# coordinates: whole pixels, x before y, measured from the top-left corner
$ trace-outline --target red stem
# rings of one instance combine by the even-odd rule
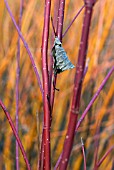
[[[54,170],[58,170],[57,169],[60,163],[62,156],[62,154],[61,154],[58,159],[54,168]]]
[[[62,36],[62,39],[64,37],[74,22],[83,9],[85,7],[85,3],[80,9],[71,22]]]
[[[114,66],[113,66],[108,73],[102,82],[96,93],[95,93],[93,97],[84,111],[77,124],[75,130],[76,133],[81,124],[88,112],[91,107],[99,95],[101,91],[110,77],[114,71]]]
[[[114,144],[104,155],[101,159],[97,164],[97,167],[99,167],[109,154],[114,148]]]
[[[66,0],[59,0],[59,6],[58,17],[57,30],[57,35],[61,42],[62,42],[62,35],[63,27],[64,15],[65,1]]]
[[[8,4],[7,0],[4,0],[7,10],[11,18],[18,33],[26,49],[32,64],[34,71],[36,75],[37,80],[42,94],[42,98],[43,96],[43,92],[42,83],[41,82],[39,73],[35,64],[35,62],[32,54],[29,47],[22,34],[17,24],[16,23],[16,22],[13,15],[12,14],[12,13]]]
[[[63,27],[64,15],[65,1],[66,0],[59,0],[58,16],[57,19],[58,17],[57,24],[57,35],[61,42],[62,42],[62,33]],[[54,88],[55,85],[56,88],[57,75],[54,75],[53,73],[54,81],[53,79],[54,85],[54,86],[52,85],[51,92],[51,101],[50,99],[51,103],[50,101],[51,105],[51,112],[53,110],[54,100],[55,92],[55,88]]]
[[[18,37],[17,52],[17,61],[16,76],[16,130],[18,134],[18,127],[19,121],[18,123],[19,115],[19,83],[20,69],[19,60],[20,62],[20,37]],[[16,170],[19,170],[19,154],[18,143],[16,140]],[[23,0],[21,0],[20,3],[20,7],[19,22],[19,27],[21,30],[21,24],[22,14]]]
[[[114,66],[113,66],[108,73],[105,78],[102,82],[100,86],[95,94],[86,108],[82,115],[78,121],[78,122],[75,129],[75,135],[77,131],[83,121],[89,110],[99,95],[101,91],[110,77],[114,71]],[[61,155],[60,155],[56,164],[54,170],[56,170],[59,165],[60,161],[62,157],[62,152]]]
[[[2,101],[0,99],[0,105],[4,112],[6,116],[11,128],[16,139],[16,141],[17,141],[21,151],[26,164],[28,170],[31,170],[30,165],[27,158],[24,148],[19,137],[15,127],[9,113],[6,108]]]
[[[86,170],[86,160],[85,153],[84,144],[82,138],[81,136],[81,138],[82,150],[83,157],[84,161],[84,170]]]
[[[57,21],[57,10],[59,6],[58,0],[55,1],[54,10],[54,16],[52,20],[52,25],[54,33],[55,34],[51,34],[51,50],[53,45],[55,35],[56,33],[56,31],[57,27],[56,29]],[[49,69],[48,67],[49,71],[49,89],[52,89],[53,87],[52,81],[53,71],[53,57],[51,52],[49,62]],[[40,152],[39,167],[40,170],[41,168],[41,164],[42,166],[43,162],[42,158],[44,154],[44,150],[43,139],[43,130],[42,132],[42,140]],[[49,97],[51,93],[51,90],[49,90]],[[50,128],[51,126],[51,116],[50,118]],[[50,96],[50,101],[49,101],[51,104],[51,98]],[[52,111],[50,107],[50,109],[52,115]]]
[[[42,170],[43,166],[43,162],[44,158],[43,160],[44,156],[44,144],[43,139],[44,135],[42,130],[42,136],[40,150],[39,158],[37,170]],[[43,128],[43,130],[44,130],[44,129]]]
[[[43,86],[44,94],[43,101],[44,117],[43,135],[44,152],[44,166],[43,168],[47,170],[50,170],[50,116],[49,99],[49,87],[48,70],[47,53],[48,49],[48,45],[49,31],[50,16],[51,0],[45,0],[45,4],[44,19],[43,35],[42,40],[42,66],[43,82]]]
[[[56,31],[54,25],[53,18],[51,17],[52,28],[53,30],[54,36],[56,36]]]
[[[79,51],[77,67],[76,68],[75,81],[73,93],[72,106],[71,105],[70,117],[68,125],[67,133],[66,136],[63,149],[62,158],[60,164],[60,170],[66,169],[68,164],[68,162],[70,155],[73,144],[74,135],[75,133],[75,129],[77,122],[78,113],[79,113],[80,100],[82,85],[83,74],[85,65],[86,58],[86,54],[88,46],[88,38],[90,25],[92,13],[93,7],[93,1],[91,0],[85,1],[86,4],[84,18],[83,26],[82,30],[82,34]]]
[[[55,0],[54,9],[54,14],[52,22],[53,21],[52,23],[53,31],[51,35],[51,48],[49,49],[52,49],[54,42],[54,38],[56,35],[57,25],[58,15],[59,1],[57,0]],[[53,69],[53,60],[52,51],[50,55],[49,70],[49,89],[51,89],[52,89],[53,84],[52,83]],[[51,94],[51,90],[50,90],[50,94]],[[54,31],[54,35],[53,33]]]
[[[64,13],[65,1],[61,1],[61,3],[59,0],[59,7],[60,5],[58,12],[58,16],[57,18],[57,14],[56,17],[57,19],[58,17],[57,24],[57,36],[60,37],[60,38],[62,42],[62,39],[66,34],[72,25],[73,23],[80,13],[85,6],[84,4],[82,7],[78,12],[71,22],[66,30],[62,36],[63,25],[64,17]],[[52,93],[53,95],[51,97],[51,108],[53,109],[54,100],[55,90],[56,89],[52,88]],[[54,81],[54,85],[56,85],[57,76],[54,76],[54,80],[52,81]],[[56,36],[56,34],[54,28],[54,24],[52,23],[53,29]],[[57,9],[58,5],[58,4],[54,6],[57,6],[56,9]],[[53,66],[53,61],[52,64]],[[56,2],[57,4],[57,1]]]

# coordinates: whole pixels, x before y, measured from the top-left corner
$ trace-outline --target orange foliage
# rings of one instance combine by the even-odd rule
[[[108,71],[114,64],[114,50],[113,46],[114,42],[114,36],[113,32],[114,28],[114,1],[110,0],[100,0],[95,4],[92,20],[89,39],[89,44],[87,56],[90,58],[89,68],[84,81],[81,102],[80,115],[82,113]],[[38,141],[38,136],[40,136],[41,138],[43,114],[42,103],[42,97],[37,82],[36,78],[27,53],[22,43],[21,44],[20,71],[19,93],[20,91],[19,112],[19,134],[26,151],[31,164],[32,169],[36,169],[39,150]],[[97,121],[98,122],[99,120],[101,129],[99,136],[99,160],[105,152],[114,144],[114,114],[113,116],[114,108],[114,82],[112,75],[97,100],[93,105],[79,130],[74,142],[74,148],[80,143],[80,138],[83,137],[85,145],[86,151],[87,168],[92,170],[94,163],[94,139]],[[12,117],[15,123],[15,107],[16,103],[15,96],[16,72],[16,58],[18,34],[5,7],[3,0],[1,0],[0,5],[0,96]],[[71,103],[74,78],[75,74],[75,68],[58,75],[57,86],[60,90],[59,92],[56,91],[51,130],[51,142],[52,170],[62,150],[66,130],[69,116],[70,103]],[[22,22],[22,32],[31,50],[35,60],[35,62],[41,77],[41,49],[44,5],[44,1],[36,0],[29,0],[24,3]],[[15,141],[8,123],[1,108],[0,110],[0,170],[4,169],[11,170],[15,169]],[[81,32],[83,17],[83,12],[82,12],[71,27],[63,40],[63,46],[73,64],[76,64],[78,54]],[[66,1],[64,25],[64,32],[67,27],[77,12],[83,6],[83,1]],[[73,150],[68,169],[81,170],[83,159],[81,152],[80,146],[78,150]],[[114,156],[113,152],[109,155],[102,164],[99,170],[106,169],[111,170],[112,163]],[[14,16],[17,22],[19,17],[19,0],[15,2],[12,0],[9,3]],[[22,155],[20,154],[20,170],[26,169]],[[52,1],[52,17],[53,15],[54,1]],[[52,32],[52,27],[50,24],[50,32]],[[39,121],[37,125],[37,112]],[[50,58],[50,48],[48,52]]]

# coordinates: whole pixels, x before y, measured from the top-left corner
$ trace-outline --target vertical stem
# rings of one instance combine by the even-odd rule
[[[55,35],[53,35],[56,33],[57,29],[57,25],[58,15],[59,1],[57,0],[55,0],[54,5],[54,15],[52,19],[52,27],[55,27],[51,29],[53,29],[51,36],[51,50],[52,48],[54,43],[54,39]],[[53,72],[53,60],[52,51],[50,55],[49,71],[49,89],[53,88],[50,86],[53,86],[52,82]],[[54,32],[55,30],[55,33]]]
[[[99,95],[101,91],[107,82],[110,77],[114,71],[114,65],[109,71],[108,73],[102,82],[96,93],[95,93],[93,97],[84,111],[82,115],[78,121],[77,125],[76,123],[75,134],[83,121],[89,110]],[[58,160],[55,166],[54,170],[56,170],[59,165],[62,155],[62,152],[61,155],[60,155]]]
[[[38,163],[37,170],[42,170],[43,165],[44,151],[44,140],[43,142],[44,133],[43,135],[44,130],[43,128],[42,133],[42,138],[41,136],[42,140],[41,138],[41,145],[40,143],[41,147],[40,145],[40,151]]]
[[[66,0],[59,0],[58,16],[57,19],[58,17],[57,24],[57,35],[60,40],[61,42],[62,40],[62,33],[63,27],[64,15],[65,1]],[[50,101],[51,105],[51,110],[53,110],[54,99],[55,93],[55,89],[52,85],[51,92],[51,103]],[[56,86],[57,76],[53,75],[54,77],[54,81],[53,79],[54,85],[55,86]]]
[[[59,0],[59,6],[58,17],[57,30],[57,35],[61,42],[62,42],[62,35],[63,29],[64,15],[65,1],[66,0]]]
[[[73,96],[71,108],[70,114],[70,118],[69,120],[67,132],[64,144],[62,158],[60,164],[60,170],[66,169],[68,164],[68,162],[70,155],[73,144],[74,137],[76,124],[77,124],[77,119],[79,111],[80,101],[81,91],[82,87],[82,83],[83,75],[85,64],[86,58],[86,54],[88,46],[88,39],[90,24],[92,13],[94,3],[93,0],[85,0],[85,10],[84,19],[83,23],[82,34],[79,51],[77,67],[76,68],[75,80],[73,92]]]
[[[109,148],[109,149],[100,160],[97,164],[97,168],[98,166],[99,168],[102,163],[106,158],[113,149],[114,151],[114,145]]]
[[[43,86],[44,94],[43,101],[44,117],[43,135],[44,152],[44,169],[49,170],[50,168],[50,117],[49,100],[49,87],[48,70],[47,53],[48,49],[48,45],[49,31],[50,16],[51,0],[45,0],[45,4],[44,19],[43,35],[42,40],[42,66],[43,82]]]
[[[19,119],[18,121],[19,117],[19,83],[20,69],[19,60],[20,62],[20,38],[18,35],[17,53],[17,61],[16,76],[16,130],[18,134],[18,129]],[[19,170],[19,149],[18,146],[19,148],[17,140],[16,141],[16,170]],[[22,12],[23,0],[21,0],[20,3],[20,7],[19,22],[19,27],[21,30],[21,26]]]
[[[17,141],[21,151],[26,164],[28,170],[31,170],[30,165],[27,158],[24,148],[19,137],[15,127],[9,113],[1,100],[0,101],[0,105],[4,112],[6,116],[11,128],[16,139],[16,141]]]
[[[83,157],[84,161],[84,170],[86,170],[86,160],[85,153],[84,144],[82,138],[81,136],[81,138],[82,150]]]
[[[35,63],[34,59],[29,47],[22,34],[16,22],[12,13],[8,4],[7,0],[4,0],[7,10],[9,14],[16,29],[25,47],[29,56],[33,69],[37,79],[39,87],[40,87],[40,90],[42,94],[42,99],[43,97],[43,90],[41,80],[40,81],[40,76]]]
[[[40,149],[40,146],[41,148],[40,143],[40,137],[41,139],[40,134],[40,115],[39,117],[38,112],[36,112],[37,124],[37,137],[38,145],[37,143],[38,147],[38,159],[37,166],[37,170],[40,170],[40,159],[41,161],[40,156],[40,151],[39,153]]]

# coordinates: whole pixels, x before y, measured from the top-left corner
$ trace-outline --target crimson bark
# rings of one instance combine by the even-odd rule
[[[43,102],[44,117],[43,134],[43,142],[42,140],[44,147],[44,165],[43,169],[50,170],[50,115],[49,98],[49,87],[48,70],[48,63],[47,58],[48,44],[49,32],[50,16],[51,0],[45,0],[45,4],[44,19],[43,35],[42,40],[42,66],[43,82],[43,91],[44,89]]]
[[[83,74],[85,66],[86,56],[88,45],[88,38],[90,25],[92,14],[94,2],[93,0],[85,0],[85,11],[83,24],[81,40],[80,45],[79,51],[78,60],[76,68],[75,80],[73,92],[73,96],[71,108],[70,114],[70,118],[69,120],[67,132],[64,144],[63,150],[62,157],[59,168],[62,170],[67,168],[68,162],[72,148],[73,144],[74,137],[76,124],[77,124],[78,112],[79,114],[80,99],[82,86]]]

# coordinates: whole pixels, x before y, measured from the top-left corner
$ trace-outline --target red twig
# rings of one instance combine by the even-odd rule
[[[85,153],[84,144],[81,136],[81,139],[82,151],[84,162],[84,170],[86,170],[86,160]]]
[[[24,148],[19,137],[15,127],[9,113],[1,100],[0,101],[0,105],[4,112],[6,116],[11,128],[16,139],[16,141],[17,141],[21,151],[26,164],[28,170],[31,170],[30,165],[27,158]]]
[[[45,0],[45,4],[44,21],[43,33],[42,42],[42,66],[43,82],[43,87],[44,91],[43,104],[44,114],[44,118],[43,135],[44,152],[44,169],[49,170],[50,170],[50,115],[49,98],[49,87],[48,70],[48,65],[47,56],[48,46],[49,30],[50,16],[51,0]]]
[[[57,35],[61,42],[62,42],[62,33],[63,29],[64,15],[65,1],[66,0],[59,0],[59,7],[58,16],[57,29]]]
[[[53,31],[55,37],[56,35],[56,33],[54,25],[53,18],[51,16],[51,20]]]
[[[20,69],[19,60],[20,62],[20,37],[18,37],[17,53],[17,61],[16,76],[16,130],[18,134],[18,125],[19,123],[18,124],[19,114],[18,116],[19,112],[19,83]],[[16,170],[19,170],[19,154],[18,143],[16,140]],[[20,3],[20,7],[19,22],[19,27],[21,30],[21,26],[22,12],[23,0],[21,0]]]
[[[58,159],[58,161],[57,161],[55,166],[54,169],[54,170],[58,170],[57,169],[60,163],[62,156],[62,154],[61,154]]]
[[[97,164],[97,167],[99,167],[109,154],[114,148],[114,145],[111,147],[110,148],[104,155]]]
[[[62,39],[64,37],[74,22],[83,9],[85,7],[85,3],[80,9],[71,22],[62,36]]]
[[[102,82],[100,86],[95,94],[86,108],[78,122],[75,129],[75,134],[83,121],[89,110],[99,95],[101,91],[110,77],[112,74],[114,70],[114,66],[113,66],[108,73],[105,78]],[[56,170],[59,165],[60,161],[62,157],[62,152],[61,155],[60,155],[58,160],[55,166],[55,169],[53,170]]]
[[[63,27],[64,15],[65,1],[66,0],[59,0],[58,16],[57,19],[58,17],[57,24],[57,35],[61,42],[62,42],[62,33]],[[55,94],[55,90],[54,85],[56,88],[57,75],[55,75],[53,74],[54,79],[53,82],[54,86],[52,86],[51,91],[51,103],[50,101],[51,105],[51,110],[53,110],[54,98]]]
[[[50,49],[52,50],[54,42],[54,37],[56,36],[57,26],[58,15],[59,1],[57,0],[53,1],[55,2],[54,5],[54,15],[52,21],[53,33],[52,31],[51,38],[51,48]],[[50,89],[52,89],[53,83],[52,84],[53,70],[53,60],[52,51],[50,55],[49,68],[49,89]],[[50,90],[50,94],[51,94],[51,90]]]
[[[57,32],[60,32],[58,33],[57,34],[59,38],[60,36],[61,42],[62,40],[62,39],[66,34],[72,25],[73,23],[80,13],[85,6],[84,4],[82,7],[78,12],[71,22],[66,30],[62,36],[61,33],[62,35],[63,25],[64,15],[64,11],[65,1],[61,1],[59,4],[60,8],[59,6],[58,17],[57,16],[58,19],[57,24],[58,22],[57,27]],[[51,102],[52,103],[52,107],[53,109],[54,98],[54,94],[53,94]],[[53,22],[52,20],[52,25],[54,33],[54,35],[56,35],[56,31],[55,31]],[[56,86],[56,81],[57,77],[55,77],[54,79],[54,83]],[[53,88],[53,93],[55,93],[55,91]]]
[[[51,38],[51,48],[52,50],[55,35],[56,33],[57,27],[56,29],[57,21],[57,10],[59,6],[59,4],[58,0],[55,0],[54,11],[54,15],[53,20],[51,17],[53,30],[54,32],[54,36],[52,33]],[[49,69],[48,67],[49,71],[49,89],[52,89],[53,87],[52,81],[53,69],[53,57],[51,52],[50,56],[49,65]],[[40,154],[39,166],[41,170],[41,165],[43,162],[43,160],[41,160],[44,154],[44,148],[43,141],[44,143],[43,138],[43,131],[42,134],[42,140]],[[50,107],[50,111],[52,115],[51,105],[50,102],[51,104],[51,96],[50,99],[48,97],[49,102],[48,100]],[[51,90],[49,90],[49,97],[51,93]],[[51,126],[51,116],[50,118],[50,128]]]
[[[41,144],[39,158],[37,170],[42,170],[43,166],[44,156],[44,143],[43,139],[44,135],[42,130],[42,135]],[[44,130],[44,129],[43,128],[43,130]]]
[[[7,0],[4,0],[7,10],[11,18],[18,33],[26,49],[32,64],[34,71],[36,75],[37,80],[42,94],[42,98],[43,96],[43,91],[42,84],[40,78],[40,76],[38,72],[37,68],[35,64],[35,62],[29,47],[22,34],[17,24],[16,23],[16,22],[12,13],[8,4]]]
[[[56,13],[57,23],[57,27],[56,32],[58,37],[61,41],[62,43],[62,33],[63,29],[64,15],[65,1],[66,0],[59,0],[59,5],[57,1],[56,2],[58,10],[58,16],[56,12],[55,15]],[[52,85],[51,90],[51,98],[50,102],[51,106],[51,113],[53,110],[54,99],[55,93],[55,88],[57,79],[57,74],[56,77],[53,73],[54,80],[53,81],[54,86]],[[54,169],[55,170],[58,166],[58,165],[57,163]],[[60,158],[58,161],[59,164],[59,160],[62,158],[60,156]]]
[[[99,95],[101,91],[110,77],[114,71],[114,66],[113,66],[108,73],[102,82],[96,93],[95,93],[93,97],[86,108],[82,115],[78,121],[77,125],[76,126],[75,132],[76,132],[84,119],[88,112],[91,107]]]
[[[72,106],[71,105],[70,117],[68,125],[67,133],[66,136],[63,149],[62,158],[60,164],[60,170],[66,169],[68,164],[68,162],[70,155],[73,144],[74,135],[75,133],[75,129],[77,121],[78,114],[79,112],[80,100],[82,85],[83,74],[84,70],[86,57],[86,53],[88,46],[88,38],[90,25],[92,13],[93,7],[93,1],[89,0],[88,1],[86,0],[85,3],[86,4],[84,18],[81,41],[79,50],[78,61],[76,69],[75,81],[73,93]]]

